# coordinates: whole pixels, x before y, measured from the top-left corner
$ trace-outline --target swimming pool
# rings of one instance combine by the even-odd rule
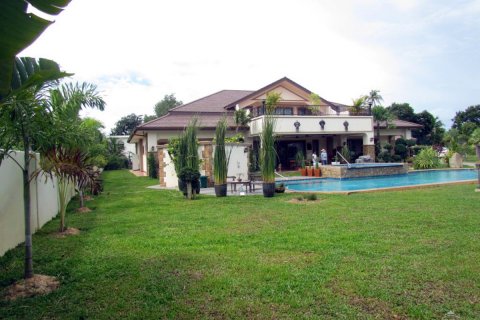
[[[462,169],[460,170],[434,170],[420,171],[399,175],[382,176],[340,179],[330,178],[325,178],[291,181],[280,181],[286,185],[288,190],[304,192],[310,192],[314,191],[321,192],[343,192],[387,188],[397,188],[402,187],[454,182],[476,180],[477,178],[477,172],[473,169]]]

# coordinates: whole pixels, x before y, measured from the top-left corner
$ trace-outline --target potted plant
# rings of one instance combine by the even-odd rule
[[[307,176],[313,176],[313,166],[307,166],[306,170]]]
[[[276,161],[275,140],[275,126],[274,109],[280,99],[280,93],[268,92],[266,100],[266,113],[263,120],[263,129],[260,136],[261,140],[261,170],[263,181],[263,193],[264,197],[273,197],[275,189],[275,165]]]
[[[316,177],[320,177],[321,175],[321,168],[320,170],[318,162],[315,162],[314,175]]]
[[[338,157],[338,156],[336,153],[333,159],[335,160],[330,164],[334,165],[338,165],[341,163],[337,160],[339,160]]]
[[[227,179],[228,165],[226,156],[225,145],[225,137],[227,128],[226,119],[222,118],[217,124],[215,135],[215,140],[216,142],[214,154],[214,185],[215,193],[217,197],[225,197],[227,194]]]
[[[302,160],[301,165],[301,167],[300,172],[302,176],[306,176],[307,174],[306,166],[305,164],[305,160]]]

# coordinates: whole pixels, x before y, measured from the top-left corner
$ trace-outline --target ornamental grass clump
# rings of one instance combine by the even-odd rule
[[[226,119],[224,116],[217,124],[215,134],[215,142],[216,142],[214,154],[214,181],[216,188],[216,196],[226,196],[226,186],[227,180],[228,164],[225,147],[225,138],[227,127]],[[219,190],[222,188],[223,192]]]
[[[274,111],[280,99],[280,93],[271,92],[267,94],[266,105],[266,113],[264,118],[263,127],[262,133],[260,137],[261,141],[261,171],[264,183],[275,183],[275,165],[276,161],[275,140],[276,140],[275,133],[275,126],[276,122],[274,116]]]
[[[183,133],[178,138],[170,139],[168,151],[174,165],[177,176],[179,179],[179,188],[187,197],[187,199],[194,199],[197,192],[199,192],[199,176],[200,178],[199,170],[200,162],[198,154],[197,127],[197,120],[195,117],[185,129]],[[199,173],[195,175],[191,172]],[[192,189],[191,193],[187,192]]]
[[[423,149],[415,158],[413,163],[414,169],[428,169],[437,168],[439,165],[439,160],[436,151],[431,147],[429,148]]]

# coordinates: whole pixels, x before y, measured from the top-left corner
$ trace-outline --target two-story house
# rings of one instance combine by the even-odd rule
[[[360,113],[351,113],[349,106],[329,101],[323,98],[312,100],[312,92],[295,82],[285,77],[255,91],[235,90],[224,90],[172,109],[164,116],[138,126],[129,138],[129,142],[137,143],[137,153],[140,159],[140,170],[146,171],[146,152],[158,152],[158,147],[168,143],[168,139],[179,135],[193,117],[199,117],[199,140],[207,143],[212,141],[218,120],[226,113],[230,129],[230,135],[235,134],[235,125],[233,121],[233,115],[236,109],[245,109],[253,117],[248,126],[239,130],[245,137],[245,142],[255,150],[260,147],[260,137],[265,110],[265,103],[267,92],[280,92],[281,100],[275,110],[276,124],[278,163],[283,170],[294,169],[296,155],[300,150],[308,161],[314,152],[318,155],[321,149],[327,150],[330,162],[337,151],[346,143],[355,156],[366,155],[375,156],[375,124],[368,108]],[[380,139],[385,142],[392,141],[397,137],[411,138],[411,130],[422,127],[418,124],[402,121],[395,121],[391,127],[387,127],[384,122],[380,127]]]

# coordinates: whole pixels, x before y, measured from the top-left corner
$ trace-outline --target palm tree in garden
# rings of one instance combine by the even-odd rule
[[[263,193],[264,197],[273,197],[275,188],[275,170],[276,158],[275,143],[276,139],[275,134],[275,127],[276,123],[274,115],[274,111],[278,104],[281,98],[281,94],[274,92],[268,92],[266,99],[266,111],[263,122],[262,132],[260,136],[261,144],[260,156],[261,164],[261,170],[263,181]]]
[[[478,128],[474,130],[470,137],[468,141],[469,143],[475,146],[476,154],[478,160],[480,160],[480,128]]]
[[[52,127],[53,123],[48,102],[48,91],[52,86],[57,84],[58,80],[70,75],[60,71],[58,64],[53,61],[45,59],[17,58],[15,62],[14,75],[7,95],[3,97],[0,103],[0,140],[0,163],[6,158],[11,158],[22,169],[23,179],[23,189],[25,228],[25,262],[24,279],[33,277],[31,220],[30,197],[30,182],[31,176],[29,170],[30,162],[33,156],[32,147],[37,148],[48,143],[50,137],[48,133]],[[21,148],[25,154],[23,164],[16,162],[12,156],[13,150]]]
[[[352,105],[349,109],[350,113],[354,115],[357,115],[364,111],[364,106],[366,98],[365,96],[361,96],[361,97],[352,100]]]
[[[383,101],[383,97],[378,93],[381,91],[377,90],[371,90],[369,94],[366,97],[365,95],[366,102],[369,106],[369,111],[371,112],[372,107],[374,107],[378,105]]]
[[[52,22],[39,17],[32,13],[28,12],[28,5],[31,5],[41,12],[51,15],[57,15],[61,13],[71,0],[26,0],[22,1],[14,0],[2,0],[0,3],[0,12],[4,14],[0,20],[0,30],[2,30],[2,35],[0,38],[0,71],[0,103],[8,96],[11,91],[12,78],[18,70],[15,65],[16,61],[16,55],[35,41]]]
[[[386,123],[386,127],[391,127],[392,125],[393,116],[391,114],[387,109],[380,105],[377,105],[372,108],[372,113],[376,128],[376,135],[375,139],[376,143],[379,143],[380,139],[380,128],[381,122],[385,122]]]

